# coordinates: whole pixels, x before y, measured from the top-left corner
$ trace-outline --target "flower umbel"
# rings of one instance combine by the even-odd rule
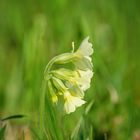
[[[92,66],[93,67],[91,56],[93,53],[93,51],[92,44],[88,42],[89,36],[82,41],[82,42],[79,48],[75,53],[74,50],[74,43],[72,44],[73,50],[71,53],[65,53],[57,56],[52,59],[48,64],[45,69],[44,73],[44,77],[47,82],[49,91],[52,98],[52,102],[55,103],[57,103],[59,99],[59,96],[62,96],[64,100],[64,109],[67,114],[68,114],[75,111],[77,107],[79,107],[86,103],[85,102],[83,99],[84,97],[84,93],[90,86],[91,79],[93,76]],[[73,68],[69,68],[65,67],[65,63],[66,65],[67,63],[71,63],[73,64]],[[56,64],[58,65],[60,64],[61,68],[54,69]]]

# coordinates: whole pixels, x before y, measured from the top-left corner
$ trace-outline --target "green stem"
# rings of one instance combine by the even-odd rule
[[[47,81],[43,80],[42,85],[42,89],[40,90],[42,90],[41,94],[40,103],[40,128],[41,132],[40,130],[41,134],[41,137],[43,137],[43,133],[45,130],[44,122],[45,112],[45,100],[46,86],[46,82]]]

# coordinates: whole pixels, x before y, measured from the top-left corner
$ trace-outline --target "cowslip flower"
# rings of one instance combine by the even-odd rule
[[[63,80],[68,80],[69,82],[73,82],[74,84],[74,82],[78,84],[83,91],[87,90],[90,86],[91,79],[93,75],[93,73],[90,69],[83,71],[85,70],[75,69],[74,71],[63,68],[60,69],[52,71],[53,74],[57,77]]]
[[[81,70],[86,70],[91,69],[91,71],[93,66],[92,64],[92,60],[90,56],[94,53],[93,52],[92,44],[88,42],[89,38],[90,37],[88,37],[84,39],[81,44],[79,48],[74,54],[77,58],[80,58],[78,59],[74,62],[76,68],[80,69]]]
[[[59,99],[59,96],[63,96],[64,102],[64,109],[67,114],[68,114],[75,111],[77,107],[79,107],[86,103],[85,102],[84,100],[83,100],[85,92],[90,86],[91,78],[93,77],[93,73],[92,68],[93,67],[92,62],[91,56],[93,52],[92,44],[88,42],[89,36],[82,41],[82,42],[79,48],[76,52],[72,51],[71,53],[65,53],[57,56],[52,59],[48,64],[45,69],[44,76],[48,84],[48,86],[50,93],[52,97],[52,101],[55,103],[57,103]],[[65,64],[68,63],[72,63],[73,65],[73,69],[67,68],[65,68]],[[53,69],[56,63],[57,65],[62,64],[64,65],[61,65],[62,68]]]
[[[64,95],[65,105],[64,103],[65,110],[67,113],[68,114],[75,111],[76,107],[80,107],[81,105],[85,104],[85,101],[80,98],[73,96],[67,91],[64,93]]]

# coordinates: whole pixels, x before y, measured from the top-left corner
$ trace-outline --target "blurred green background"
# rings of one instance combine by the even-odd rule
[[[84,119],[87,126],[79,131],[81,132],[78,139],[82,140],[86,139],[83,134],[87,131],[92,131],[92,139],[97,140],[132,140],[140,140],[140,65],[139,67],[140,55],[139,43],[140,37],[140,20],[139,16],[140,10],[138,0],[87,0],[76,1],[56,0],[49,1],[47,0],[26,0],[22,1],[14,0],[0,0],[0,118],[14,114],[25,114],[30,117],[34,124],[38,121],[40,95],[44,69],[49,60],[56,55],[71,51],[71,42],[74,41],[77,49],[80,43],[86,36],[90,36],[90,40],[93,44],[94,50],[93,58],[94,68],[94,75],[90,89],[86,93],[86,97],[87,102],[94,101],[94,103],[88,114]],[[63,116],[64,123],[62,127],[64,130],[65,139],[68,139],[69,132],[70,134],[84,109],[84,105],[74,113],[67,116]],[[90,129],[88,124],[92,125],[92,130]]]

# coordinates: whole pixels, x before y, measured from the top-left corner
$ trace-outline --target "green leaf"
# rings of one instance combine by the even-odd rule
[[[89,111],[90,111],[92,106],[93,106],[94,101],[92,100],[87,106],[85,110],[85,115],[87,115]]]
[[[83,123],[84,119],[83,121],[83,117],[82,115],[78,122],[71,135],[71,140],[77,140],[79,135],[79,131],[82,123]]]
[[[4,121],[12,119],[20,119],[26,116],[22,115],[11,115],[13,116],[9,116],[5,118],[1,119],[1,121]]]

